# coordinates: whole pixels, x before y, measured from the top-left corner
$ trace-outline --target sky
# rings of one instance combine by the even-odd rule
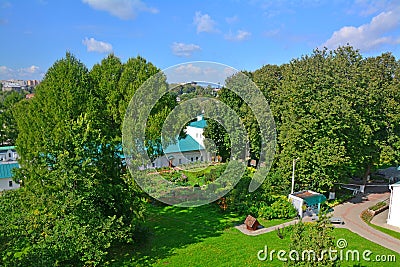
[[[250,0],[204,0],[200,1],[154,0],[0,0],[0,80],[9,79],[42,79],[47,70],[55,61],[64,57],[66,52],[71,52],[90,69],[110,53],[114,53],[123,62],[132,57],[141,56],[162,70],[177,64],[194,61],[211,61],[227,65],[239,70],[253,71],[267,64],[279,64],[289,63],[292,59],[311,54],[314,49],[326,47],[331,50],[348,43],[359,50],[364,57],[376,56],[389,51],[400,60],[400,0],[278,0],[272,1]]]

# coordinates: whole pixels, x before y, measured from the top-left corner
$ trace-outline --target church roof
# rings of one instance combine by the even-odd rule
[[[207,125],[207,123],[203,116],[204,115],[200,115],[198,120],[193,122],[189,123],[189,126],[197,128],[202,128],[202,129],[206,127]]]
[[[12,173],[12,169],[15,168],[19,168],[19,164],[17,163],[4,163],[0,164],[0,179],[5,178],[11,178],[13,176]]]
[[[186,135],[186,137],[180,139],[177,137],[176,143],[169,145],[164,151],[165,154],[172,153],[180,152],[197,151],[206,149],[202,146],[195,140],[189,135]]]

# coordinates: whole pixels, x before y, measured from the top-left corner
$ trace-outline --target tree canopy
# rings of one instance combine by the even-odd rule
[[[35,97],[18,102],[15,112],[19,133],[16,144],[20,159],[21,168],[17,170],[15,179],[21,181],[23,186],[17,191],[5,193],[0,199],[0,235],[1,251],[0,263],[6,266],[61,265],[97,265],[103,262],[110,246],[116,243],[133,242],[136,229],[143,217],[144,206],[141,192],[126,172],[123,162],[121,143],[121,130],[124,111],[137,88],[158,69],[140,57],[129,59],[124,65],[115,55],[110,55],[90,70],[68,52],[64,58],[55,62],[37,88]]]
[[[301,57],[281,66],[266,65],[252,74],[253,79],[269,100],[277,127],[278,137],[278,147],[275,160],[275,171],[281,172],[287,189],[291,172],[291,163],[293,159],[300,158],[296,167],[296,177],[297,189],[312,189],[324,192],[330,189],[336,182],[343,181],[352,176],[366,177],[373,169],[383,165],[399,164],[399,120],[400,88],[399,63],[389,52],[376,57],[362,58],[361,54],[348,45],[332,51],[316,50],[310,55]]]
[[[34,99],[25,99],[17,93],[4,94],[0,97],[2,129],[0,135],[2,143],[16,144],[21,168],[15,171],[15,180],[22,182],[20,190],[4,192],[0,198],[0,265],[9,266],[56,265],[91,266],[103,264],[110,248],[117,243],[133,242],[144,213],[143,194],[126,170],[122,153],[122,126],[130,100],[144,82],[160,70],[142,57],[130,58],[125,64],[112,53],[90,70],[73,55],[68,52],[65,57],[55,62],[36,89]],[[335,183],[342,182],[353,176],[366,177],[377,167],[400,163],[400,63],[389,52],[375,57],[363,58],[359,52],[348,45],[331,51],[317,49],[310,54],[281,65],[266,65],[255,71],[245,73],[260,89],[269,103],[276,125],[277,146],[273,165],[264,182],[252,195],[247,191],[254,169],[247,169],[243,180],[226,197],[225,202],[239,210],[268,218],[277,217],[292,217],[293,209],[282,196],[289,193],[293,159],[299,158],[296,167],[296,190],[308,189],[325,192],[331,189]],[[183,100],[192,96],[216,97],[232,109],[240,118],[247,132],[251,159],[259,160],[262,153],[262,138],[255,111],[240,96],[229,90],[230,86],[240,88],[243,84],[233,76],[227,79],[225,87],[219,90],[216,96],[214,90],[190,84],[179,87],[172,94],[164,94],[151,110],[139,114],[140,119],[146,114],[145,145],[151,159],[161,154],[161,129],[168,116],[177,105],[176,96]],[[212,140],[221,156],[228,160],[234,138],[214,119],[209,119],[204,135]],[[152,82],[159,85],[158,91],[151,92],[151,82],[142,92],[151,98],[161,96],[170,86],[163,74]],[[289,206],[281,209],[285,202]]]

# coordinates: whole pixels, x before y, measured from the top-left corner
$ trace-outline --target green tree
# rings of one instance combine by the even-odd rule
[[[141,193],[128,183],[132,179],[125,173],[120,154],[120,146],[112,140],[117,139],[118,131],[106,129],[114,122],[110,119],[105,123],[103,119],[111,113],[109,105],[99,105],[110,101],[107,97],[112,91],[101,75],[90,74],[86,67],[68,52],[65,58],[58,61],[48,70],[43,81],[36,89],[35,98],[17,103],[15,114],[19,131],[17,142],[17,148],[21,158],[19,162],[21,166],[16,173],[16,179],[22,180],[23,187],[15,192],[6,193],[0,200],[3,204],[0,208],[1,238],[3,246],[0,263],[6,266],[50,266],[54,265],[93,266],[102,263],[109,247],[116,243],[132,242],[136,227],[143,217],[143,209]],[[103,75],[107,76],[117,72],[111,67],[119,64],[112,64],[103,67]],[[13,225],[13,230],[6,229],[8,225]],[[110,56],[109,61],[119,62]],[[16,204],[5,204],[5,202],[13,202]]]
[[[292,227],[291,240],[289,247],[290,251],[295,251],[299,254],[293,253],[291,256],[296,260],[289,260],[286,266],[336,266],[335,258],[333,258],[339,254],[332,253],[330,258],[329,250],[335,250],[335,245],[333,233],[333,227],[326,215],[322,214],[316,223],[306,224],[301,221]]]
[[[332,51],[324,50],[315,50],[313,54],[294,59],[290,63],[279,66],[268,65],[254,72],[252,77],[270,102],[277,128],[278,138],[278,147],[272,172],[279,172],[288,186],[291,175],[293,159],[300,158],[296,166],[296,189],[312,189],[325,192],[337,182],[345,182],[348,176],[358,175],[366,177],[372,169],[384,164],[392,164],[398,161],[398,103],[398,95],[399,81],[396,75],[398,71],[398,63],[391,54],[383,54],[379,57],[363,59],[358,51],[349,46],[344,46]]]
[[[363,140],[359,153],[364,156],[359,161],[360,167],[364,169],[363,177],[364,179],[375,169],[383,164],[388,165],[399,162],[396,156],[396,150],[398,150],[398,138],[399,134],[398,119],[398,114],[400,101],[398,97],[400,85],[399,80],[396,76],[399,70],[399,62],[389,53],[385,53],[379,56],[367,58],[363,61],[360,67],[360,81],[356,91],[357,97],[351,100],[354,102],[354,109],[362,120],[362,124],[364,125]]]
[[[1,145],[14,145],[18,135],[18,131],[16,122],[14,116],[13,111],[16,104],[17,103],[24,98],[24,93],[14,91],[9,92],[1,92],[0,109],[1,107],[0,116],[0,125],[2,125],[0,131]]]
[[[103,59],[100,64],[95,64],[90,71],[89,75],[94,88],[93,93],[96,97],[95,108],[98,111],[97,116],[102,119],[99,121],[100,125],[97,127],[101,128],[105,135],[110,137],[111,141],[116,138],[121,138],[121,117],[119,109],[120,101],[125,98],[122,93],[119,84],[122,73],[124,70],[124,65],[119,58],[112,54],[110,54],[107,58]],[[120,142],[122,140],[115,140]]]

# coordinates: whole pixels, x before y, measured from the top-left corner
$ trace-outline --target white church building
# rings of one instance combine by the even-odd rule
[[[157,158],[152,162],[152,166],[147,167],[154,168],[158,168],[170,166],[178,166],[184,164],[188,164],[198,162],[207,162],[211,160],[211,155],[206,150],[204,144],[204,137],[203,135],[204,129],[207,125],[207,123],[203,116],[204,115],[198,115],[196,121],[189,123],[185,130],[186,134],[186,138],[176,138],[176,142],[163,149],[164,155]]]
[[[398,227],[400,227],[400,182],[398,182],[393,184],[389,185],[389,188],[391,192],[390,198],[389,211],[388,215],[387,224]]]
[[[16,189],[20,187],[20,184],[14,181],[13,178],[13,169],[18,168],[19,168],[19,165],[17,161],[18,157],[18,155],[16,151],[14,146],[3,146],[5,147],[0,147],[0,191],[7,190]]]

